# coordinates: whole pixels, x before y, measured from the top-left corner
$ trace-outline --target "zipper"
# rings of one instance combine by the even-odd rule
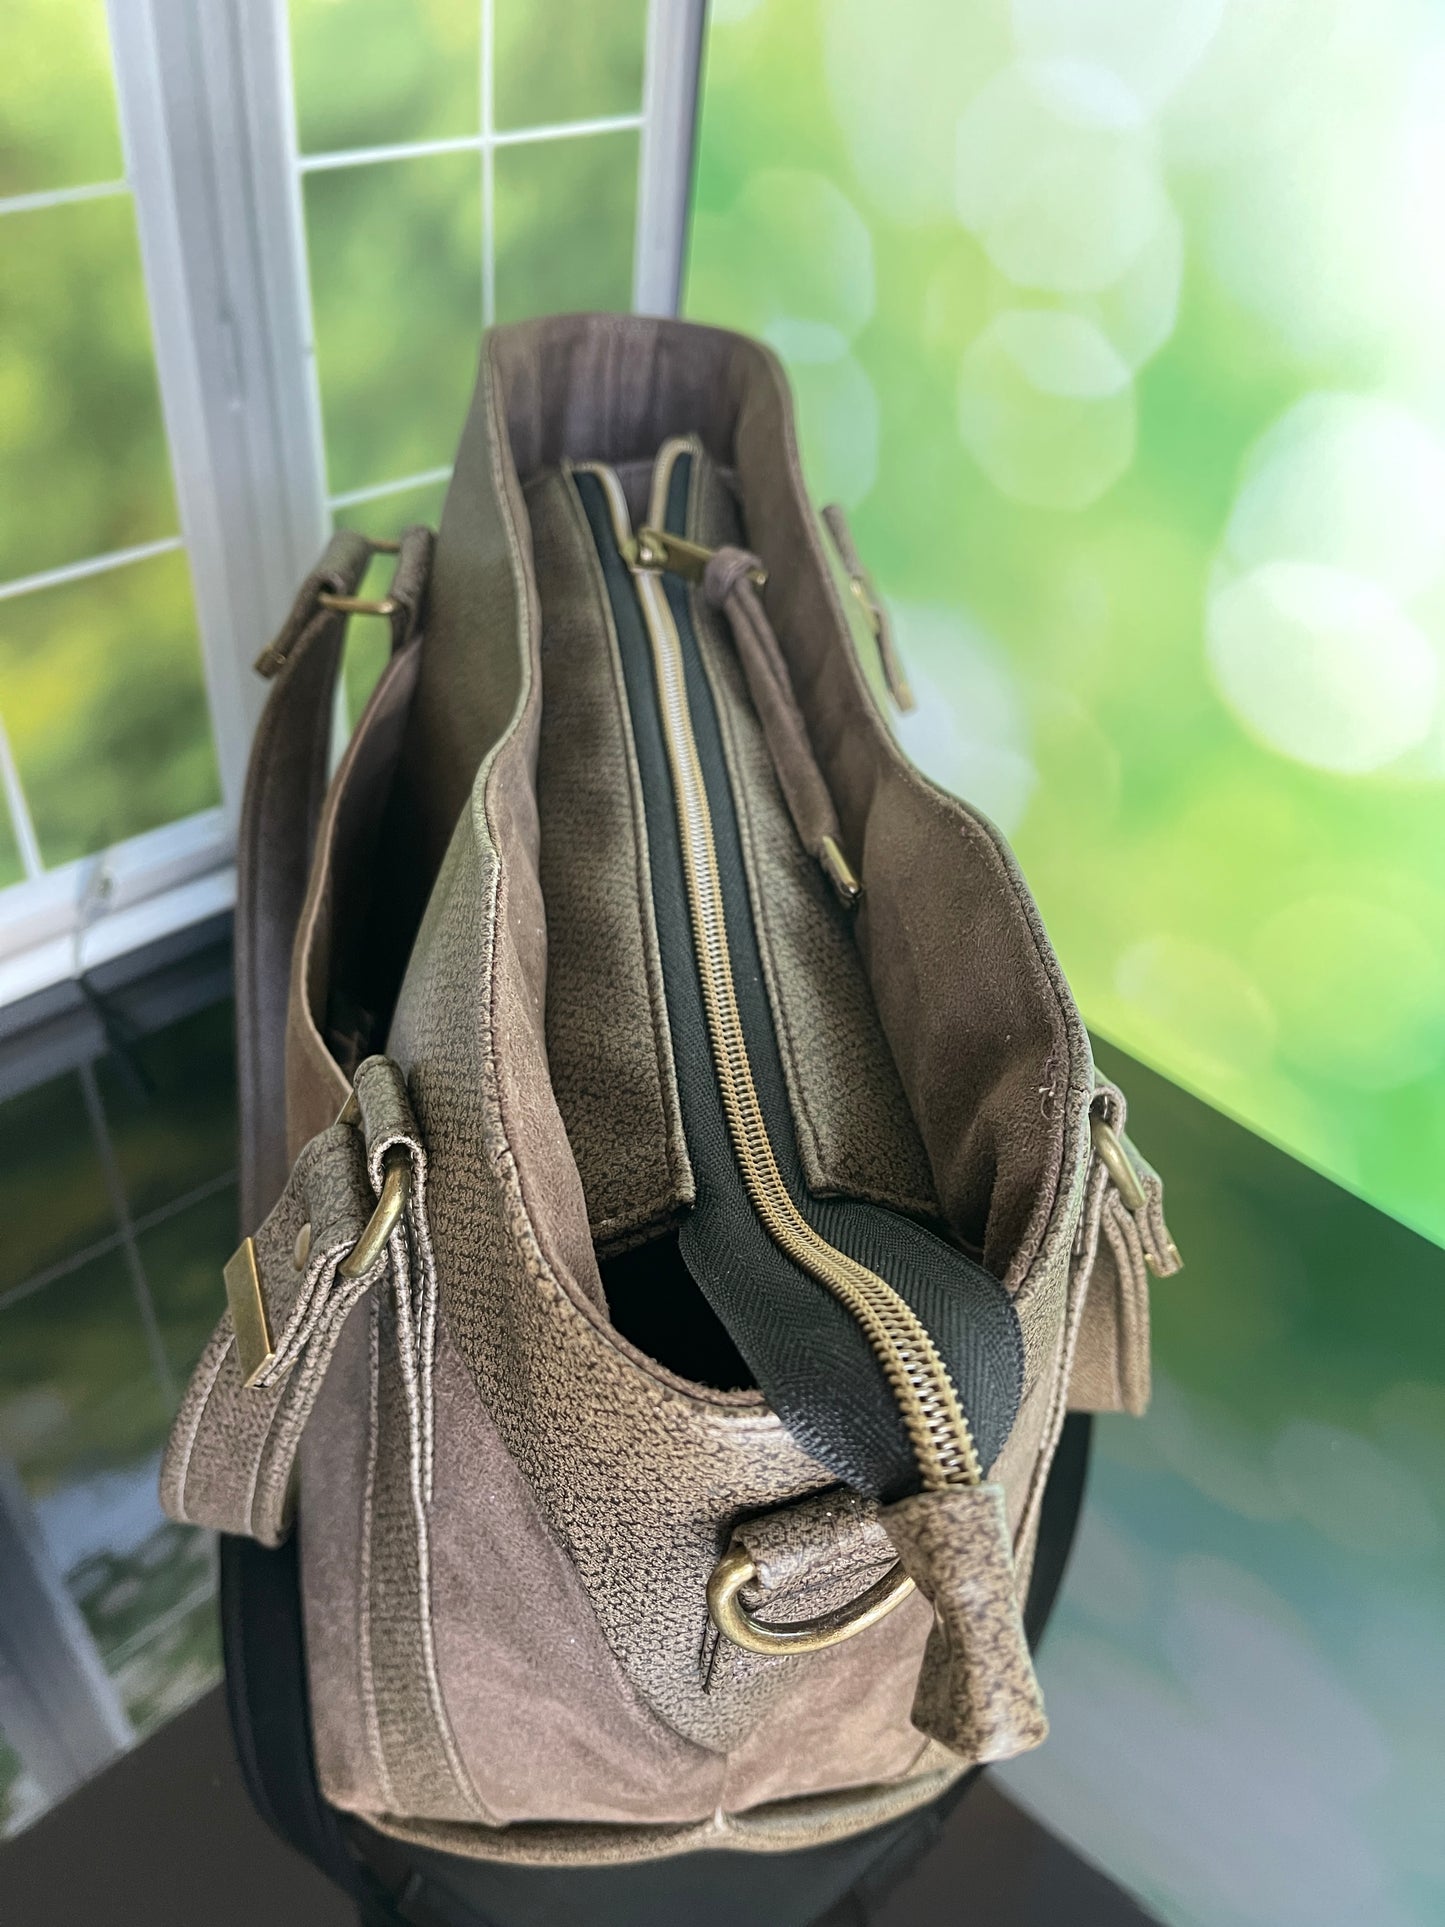
[[[856,1323],[881,1369],[906,1433],[923,1490],[980,1483],[983,1474],[973,1432],[945,1360],[912,1305],[877,1272],[828,1240],[801,1210],[785,1181],[759,1096],[736,987],[712,810],[699,755],[684,663],[683,640],[661,577],[668,572],[696,582],[713,551],[664,529],[674,466],[693,446],[685,441],[666,444],[654,472],[648,524],[634,539],[624,493],[616,473],[601,464],[577,464],[572,473],[594,476],[604,492],[615,546],[632,577],[651,656],[658,716],[671,780],[692,939],[715,1075],[736,1162],[753,1209],[776,1248],[837,1300]]]

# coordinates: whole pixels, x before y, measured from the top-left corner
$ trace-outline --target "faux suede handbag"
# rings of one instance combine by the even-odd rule
[[[1047,1478],[1067,1410],[1141,1410],[1148,1395],[1148,1273],[1176,1270],[1156,1176],[1127,1142],[1121,1094],[1096,1079],[1086,1035],[1014,860],[991,824],[920,776],[893,741],[882,703],[909,699],[883,611],[836,510],[816,518],[802,483],[785,377],[767,349],[722,331],[639,317],[571,315],[491,332],[439,533],[407,531],[385,599],[357,601],[375,545],[338,533],[260,668],[275,680],[253,753],[241,838],[237,963],[247,1238],[226,1269],[227,1309],[186,1393],[161,1476],[170,1515],[277,1545],[297,1519],[316,1766],[326,1799],[405,1843],[481,1858],[558,1865],[626,1862],[700,1847],[784,1851],[870,1829],[935,1797],[969,1767],[1035,1746],[1047,1731],[1022,1620]],[[393,654],[328,784],[332,698],[348,615],[360,610],[391,623]]]

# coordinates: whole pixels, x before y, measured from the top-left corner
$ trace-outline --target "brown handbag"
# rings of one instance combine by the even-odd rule
[[[338,533],[259,668],[275,681],[254,749],[242,829],[237,940],[246,1239],[226,1270],[227,1309],[186,1393],[161,1476],[170,1515],[278,1544],[297,1516],[318,1775],[328,1800],[403,1840],[479,1857],[553,1864],[627,1861],[699,1847],[795,1849],[873,1826],[934,1797],[967,1767],[1035,1746],[1047,1731],[1021,1620],[1048,1471],[1067,1409],[1141,1411],[1148,1393],[1147,1270],[1176,1270],[1157,1178],[1123,1137],[1123,1098],[1095,1077],[1088,1040],[1022,879],[997,831],[910,766],[889,732],[876,688],[908,700],[883,613],[835,510],[830,554],[802,483],[784,374],[767,349],[718,330],[637,317],[572,315],[490,333],[439,534],[408,530],[386,598],[356,601],[374,545]],[[328,785],[331,704],[348,616],[360,608],[391,623],[394,651]]]

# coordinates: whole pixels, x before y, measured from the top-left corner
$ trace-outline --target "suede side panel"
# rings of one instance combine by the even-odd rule
[[[624,1675],[601,1632],[587,1594],[484,1410],[466,1368],[444,1334],[436,1363],[437,1479],[431,1522],[437,1656],[455,1740],[488,1812],[498,1824],[545,1815],[558,1820],[666,1822],[701,1819],[716,1809],[726,1760],[679,1737],[648,1708]]]
[[[299,1450],[300,1486],[298,1525],[308,1680],[318,1779],[327,1798],[342,1808],[365,1811],[388,1805],[367,1710],[371,1695],[364,1674],[361,1547],[368,1472],[368,1421],[372,1402],[369,1300],[363,1300],[347,1319]]]

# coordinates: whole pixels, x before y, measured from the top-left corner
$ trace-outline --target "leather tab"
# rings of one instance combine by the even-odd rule
[[[320,594],[352,595],[366,573],[373,552],[365,538],[352,530],[335,531],[312,573],[303,581],[291,608],[274,638],[268,643],[254,663],[255,672],[269,680],[279,673],[314,622],[337,623],[336,616],[317,603]]]
[[[1042,1743],[1049,1728],[1023,1627],[1002,1487],[987,1485],[949,1487],[916,1495],[886,1508],[880,1515],[904,1568],[936,1609],[911,1716],[915,1727],[968,1761],[981,1764],[1011,1758]]]
[[[278,1203],[252,1241],[255,1272],[272,1353],[247,1383],[230,1310],[223,1315],[184,1395],[166,1450],[161,1473],[161,1501],[171,1518],[280,1544],[290,1530],[293,1462],[343,1326],[357,1302],[390,1273],[396,1318],[407,1352],[402,1369],[418,1405],[417,1448],[427,1454],[421,1475],[430,1484],[430,1358],[435,1332],[435,1284],[420,1195],[413,1191],[409,1223],[366,1271],[353,1279],[342,1270],[376,1209],[384,1151],[404,1141],[419,1175],[425,1166],[400,1073],[385,1059],[370,1059],[365,1089],[379,1097],[384,1131],[363,1097],[364,1129],[338,1121],[304,1146]],[[420,1256],[414,1281],[407,1235]]]
[[[1138,1417],[1147,1410],[1150,1394],[1150,1275],[1171,1276],[1183,1266],[1164,1219],[1162,1180],[1123,1133],[1128,1108],[1122,1093],[1113,1085],[1100,1081],[1092,1109],[1116,1132],[1137,1180],[1136,1203],[1132,1210],[1099,1157],[1092,1159],[1087,1183],[1082,1224],[1080,1270],[1085,1294],[1070,1372],[1067,1403],[1072,1411],[1122,1411]]]

